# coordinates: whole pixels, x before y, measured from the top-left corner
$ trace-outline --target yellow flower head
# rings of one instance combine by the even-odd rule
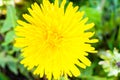
[[[84,12],[78,12],[78,6],[73,8],[73,4],[70,2],[66,8],[65,10],[65,8],[66,0],[63,0],[59,5],[59,0],[55,0],[55,2],[50,4],[49,0],[43,0],[43,4],[40,5],[40,6],[36,3],[33,4],[28,10],[30,14],[25,14],[23,15],[24,19],[28,22],[26,22],[19,20],[18,19],[19,26],[15,27],[15,32],[17,36],[15,40],[16,41],[15,46],[18,47],[22,48],[22,56],[25,58],[20,62],[26,67],[30,70],[34,68],[35,68],[34,73],[35,74],[40,75],[40,77],[43,77],[43,75],[47,75],[45,76],[50,80],[52,76],[54,79],[58,79],[62,76],[79,76],[80,72],[76,65],[82,68],[86,68],[86,66],[90,66],[91,62],[85,57],[89,54],[86,52],[89,52],[96,53],[95,48],[90,45],[89,43],[94,43],[98,41],[97,39],[90,39],[94,34],[94,32],[88,32],[88,29],[92,28],[94,25],[94,23],[86,24],[88,18],[86,18],[82,19],[84,14]]]

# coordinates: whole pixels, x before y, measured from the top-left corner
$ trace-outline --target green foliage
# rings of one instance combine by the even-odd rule
[[[0,17],[0,36],[2,36],[0,40],[0,72],[1,70],[0,76],[0,80],[14,80],[14,78],[12,79],[13,78],[9,79],[7,78],[6,74],[11,74],[12,76],[16,76],[20,74],[24,76],[27,76],[25,77],[29,79],[30,80],[32,80],[28,78],[32,78],[29,76],[29,72],[18,62],[22,59],[21,58],[19,54],[19,49],[18,49],[14,47],[13,46],[15,34],[14,33],[14,27],[18,26],[17,25],[16,20],[17,22],[16,8],[14,7],[15,6],[6,2],[6,6],[5,4],[6,7],[4,7],[0,8],[0,10],[6,10],[7,14],[6,12],[6,15],[5,15],[1,13],[0,14],[1,14]],[[10,70],[6,72],[5,70],[7,69]],[[4,18],[3,15],[4,16],[6,16],[5,20]]]
[[[14,39],[14,35],[15,37],[14,31],[10,31],[6,33],[5,40],[3,43],[3,45],[7,45],[13,41]]]
[[[17,68],[17,64],[15,63],[17,63],[17,59],[16,59],[9,55],[4,55],[6,54],[2,53],[0,55],[0,66],[3,68],[5,68],[6,65],[8,65],[8,67],[14,74],[18,74]]]
[[[2,33],[3,33],[9,30],[17,25],[16,22],[17,18],[16,14],[15,9],[13,6],[9,5],[7,7],[7,11],[6,20],[5,20],[3,25],[0,31]]]

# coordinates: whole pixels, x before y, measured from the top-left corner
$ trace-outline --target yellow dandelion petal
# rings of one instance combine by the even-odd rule
[[[72,2],[69,3],[65,11],[66,0],[62,0],[61,4],[60,5],[59,0],[55,0],[55,2],[50,4],[49,0],[43,0],[43,4],[38,5],[37,3],[32,4],[30,9],[29,7],[28,10],[30,14],[23,14],[24,19],[28,22],[26,22],[19,20],[17,21],[19,25],[15,29],[16,36],[15,41],[15,46],[21,48],[22,56],[24,57],[20,64],[22,64],[30,70],[34,68],[35,68],[33,73],[37,75],[40,75],[40,77],[46,76],[49,80],[53,77],[55,79],[60,79],[60,77],[64,76],[66,80],[68,80],[68,76],[73,77],[71,76],[76,76],[76,77],[80,75],[80,72],[76,65],[80,67],[85,69],[86,67],[91,65],[91,64],[90,60],[85,56],[88,56],[88,52],[95,53],[97,52],[94,47],[92,47],[90,43],[95,43],[99,40],[95,39],[90,38],[96,33],[94,32],[89,32],[89,28],[90,30],[94,25],[94,23],[92,23],[86,24],[88,20],[88,18],[83,18],[84,12],[79,12],[78,10],[79,6],[74,7]]]

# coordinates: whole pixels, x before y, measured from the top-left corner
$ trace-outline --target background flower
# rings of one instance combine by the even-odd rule
[[[101,51],[99,52],[100,56],[104,61],[100,61],[99,64],[102,65],[102,66],[106,73],[107,71],[109,77],[110,76],[118,76],[118,75],[120,72],[120,64],[119,66],[120,59],[120,55],[117,49],[115,47],[113,51],[108,50],[104,52],[105,51]]]

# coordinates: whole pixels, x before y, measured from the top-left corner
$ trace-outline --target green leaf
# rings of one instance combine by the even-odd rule
[[[5,42],[1,45],[6,45],[10,43],[14,40],[14,35],[15,37],[14,32],[15,31],[10,31],[6,34],[5,38]]]
[[[10,70],[15,74],[18,74],[18,71],[17,68],[18,70],[17,65],[17,59],[16,59],[13,57],[9,55],[6,56],[4,53],[0,53],[0,66],[3,68],[5,68],[6,64]]]
[[[11,29],[11,28],[16,26],[17,25],[16,20],[17,20],[15,8],[11,5],[8,5],[7,8],[7,14],[6,18],[7,16],[6,20],[5,20],[0,32],[3,33]]]
[[[17,75],[18,74],[17,65],[15,62],[9,62],[8,64],[8,68],[15,74]]]
[[[3,53],[0,53],[0,66],[3,68],[5,68],[6,62],[5,58],[3,57],[5,57]]]
[[[9,56],[6,56],[6,59],[8,67],[14,74],[18,74],[17,67],[17,60],[11,56],[7,55]]]

